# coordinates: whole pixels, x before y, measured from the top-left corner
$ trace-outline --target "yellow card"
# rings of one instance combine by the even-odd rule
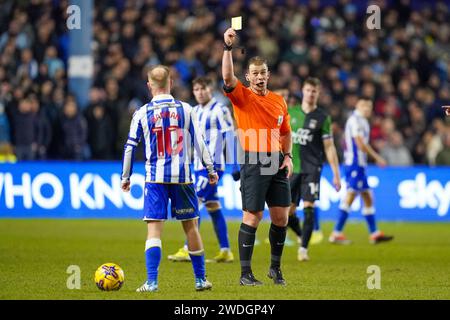
[[[237,16],[239,17],[232,17],[231,22],[231,27],[235,30],[241,30],[242,28],[242,16]]]

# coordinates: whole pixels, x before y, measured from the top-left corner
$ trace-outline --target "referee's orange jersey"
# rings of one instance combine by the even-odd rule
[[[287,105],[283,97],[270,91],[264,96],[257,95],[238,80],[236,87],[230,92],[225,92],[225,94],[232,102],[234,113],[238,128],[238,134],[241,145],[245,151],[254,152],[272,152],[281,151],[280,136],[285,134],[291,131],[290,122],[290,118],[287,109]]]

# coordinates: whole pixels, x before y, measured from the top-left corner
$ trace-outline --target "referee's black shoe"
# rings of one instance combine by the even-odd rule
[[[249,272],[251,273],[246,273],[241,275],[240,281],[240,285],[245,286],[258,286],[263,284],[262,282],[258,280],[254,277],[253,273]]]
[[[272,268],[272,266],[269,270],[268,275],[268,277],[274,281],[274,284],[279,285],[286,285],[286,281],[284,279],[280,268]]]

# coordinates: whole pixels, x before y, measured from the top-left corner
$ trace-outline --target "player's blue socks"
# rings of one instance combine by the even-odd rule
[[[161,240],[156,238],[151,238],[146,241],[145,252],[148,284],[154,281],[157,282],[158,272],[159,266],[161,259]]]
[[[377,228],[375,218],[375,214],[374,216],[375,211],[374,207],[364,207],[362,210],[362,212],[365,217],[369,230],[369,231],[371,234],[377,231]]]
[[[341,205],[340,207],[338,221],[337,219],[337,223],[335,226],[334,231],[341,233],[342,231],[349,215],[348,210],[349,212],[349,207],[345,205]]]
[[[220,248],[230,248],[228,237],[227,227],[225,219],[223,214],[220,208],[219,209],[212,211],[208,211],[211,217],[216,235],[218,239],[220,246]]]
[[[314,229],[312,230],[317,231],[321,230],[320,229],[319,215],[319,211],[315,206],[314,209]]]
[[[199,278],[204,279],[205,277],[205,260],[204,251],[202,248],[201,250],[195,251],[189,251],[189,253],[191,260],[194,272],[195,278]]]

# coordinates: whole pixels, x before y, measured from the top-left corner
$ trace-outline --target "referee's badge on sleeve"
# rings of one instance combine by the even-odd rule
[[[277,125],[280,126],[282,124],[283,120],[283,115],[281,115],[278,117],[278,121]]]

